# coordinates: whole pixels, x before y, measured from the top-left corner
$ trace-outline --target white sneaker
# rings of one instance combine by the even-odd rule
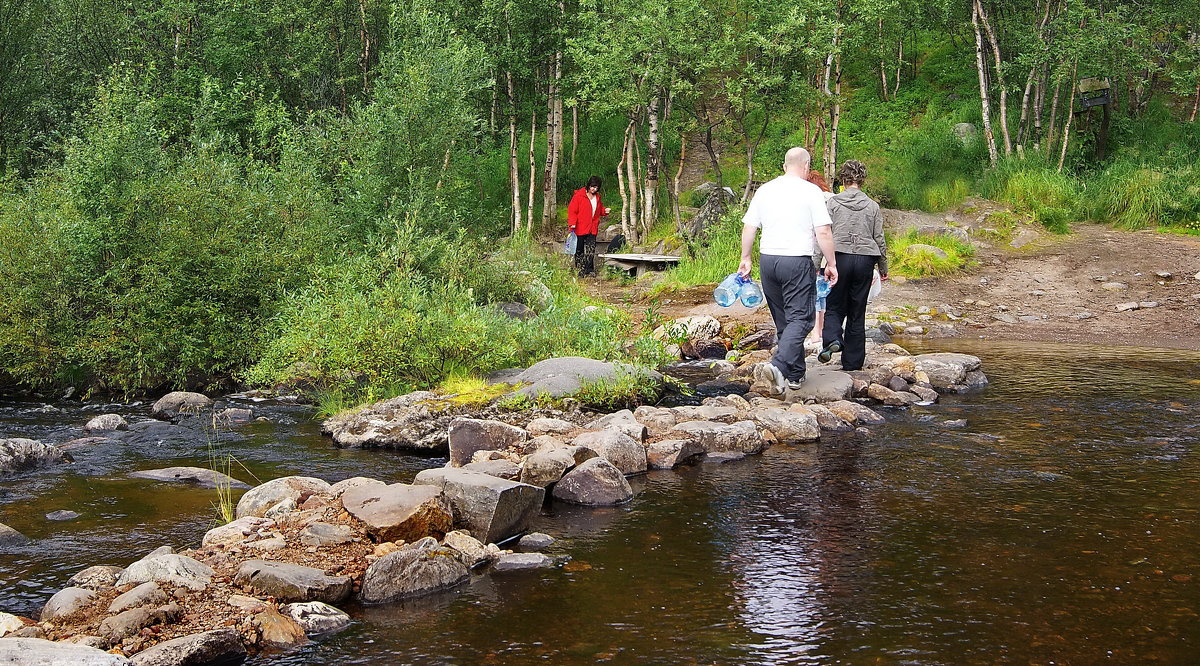
[[[760,382],[769,386],[773,395],[780,395],[784,394],[787,382],[780,370],[770,362],[761,362],[755,367],[753,376],[756,382]]]

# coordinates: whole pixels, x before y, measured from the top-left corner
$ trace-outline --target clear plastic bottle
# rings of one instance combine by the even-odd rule
[[[742,278],[742,283],[739,292],[739,297],[744,306],[753,308],[761,304],[764,299],[764,295],[760,286],[753,281],[747,278]]]
[[[737,301],[744,281],[739,274],[735,273],[726,277],[722,281],[713,291],[713,297],[717,304],[723,307],[728,307]]]

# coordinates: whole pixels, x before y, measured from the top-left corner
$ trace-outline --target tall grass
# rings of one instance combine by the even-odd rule
[[[1156,226],[1166,221],[1166,213],[1172,202],[1172,194],[1167,173],[1126,162],[1121,162],[1100,173],[1091,184],[1089,191],[1090,214],[1093,219],[1110,223],[1122,229],[1135,230]]]
[[[715,284],[737,270],[740,261],[743,208],[739,206],[732,206],[720,220],[710,226],[704,239],[689,246],[678,265],[664,274],[652,290],[653,294],[705,284]]]
[[[952,236],[923,234],[913,228],[904,233],[896,236],[889,234],[887,240],[889,263],[889,273],[914,278],[932,277],[948,275],[974,265],[975,248],[968,242],[964,242]],[[933,250],[914,246],[919,245],[930,246],[943,252],[945,257]]]
[[[1024,159],[1014,157],[1003,160],[995,169],[990,170],[981,178],[980,185],[981,192],[991,199],[1011,205],[1014,209],[1031,214],[1033,218],[1054,233],[1068,233],[1070,222],[1082,219],[1082,200],[1079,182],[1069,175],[1058,172],[1055,166],[1042,159],[1035,157]]]

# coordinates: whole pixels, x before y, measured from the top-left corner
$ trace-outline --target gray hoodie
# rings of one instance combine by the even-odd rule
[[[827,200],[827,206],[832,222],[832,233],[836,252],[879,257],[878,269],[881,274],[887,275],[886,241],[884,237],[882,216],[878,204],[858,188],[849,188]]]

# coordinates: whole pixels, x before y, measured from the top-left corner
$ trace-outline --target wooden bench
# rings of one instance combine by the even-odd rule
[[[677,265],[681,258],[677,256],[644,254],[619,254],[599,254],[598,257],[604,260],[605,264],[628,272],[636,278],[648,270],[662,271]]]

